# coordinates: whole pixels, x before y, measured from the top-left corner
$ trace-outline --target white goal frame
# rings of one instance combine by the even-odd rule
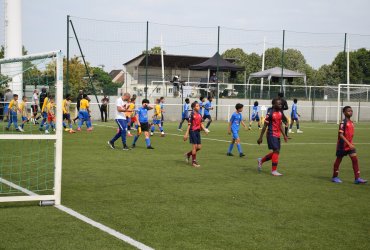
[[[370,89],[370,85],[364,84],[338,84],[338,88],[337,103],[337,124],[340,124],[342,116],[342,108],[343,108],[341,104],[341,92],[342,90],[346,90],[347,91],[347,95],[346,102],[351,102],[350,97],[350,89],[353,88],[363,88],[367,90],[367,95],[369,95]]]
[[[0,64],[21,62],[30,60],[34,60],[48,58],[56,58],[56,81],[55,85],[56,93],[56,133],[52,135],[33,135],[11,134],[0,134],[0,140],[55,140],[54,175],[54,193],[50,195],[39,195],[6,180],[0,177],[0,182],[1,182],[28,195],[0,197],[0,202],[9,202],[32,201],[53,201],[55,205],[60,205],[61,201],[61,189],[62,167],[62,144],[63,132],[62,119],[63,113],[62,109],[63,91],[63,55],[61,51],[52,51],[44,53],[34,54],[13,58],[1,59]]]

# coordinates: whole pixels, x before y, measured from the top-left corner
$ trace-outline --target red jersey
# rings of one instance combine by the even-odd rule
[[[274,111],[273,109],[269,109],[271,110],[267,112],[265,120],[265,124],[269,125],[268,126],[268,129],[267,136],[271,136],[280,138],[281,132],[281,127],[283,115],[281,111]]]
[[[195,112],[192,112],[189,117],[190,130],[194,131],[199,130],[201,129],[202,117],[199,113]]]
[[[353,139],[354,135],[354,125],[352,121],[347,119],[345,119],[340,123],[339,127],[337,145],[337,150],[342,150],[346,151],[350,150],[350,149],[349,145],[342,140],[339,135],[341,134],[339,133],[343,133],[344,137],[352,144]]]

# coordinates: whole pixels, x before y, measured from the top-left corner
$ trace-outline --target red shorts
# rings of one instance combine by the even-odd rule
[[[136,116],[134,117],[132,117],[131,120],[132,123],[136,123],[137,121]]]
[[[47,118],[48,122],[50,122],[55,120],[55,116],[50,114],[49,113]]]

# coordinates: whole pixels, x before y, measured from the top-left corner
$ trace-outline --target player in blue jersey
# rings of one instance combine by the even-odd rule
[[[245,128],[246,126],[242,118],[243,104],[238,103],[235,107],[236,111],[231,116],[228,128],[228,134],[233,136],[232,137],[231,142],[228,149],[227,156],[233,156],[232,152],[234,145],[235,144],[236,144],[238,149],[239,155],[241,157],[245,156],[242,151],[240,143],[239,130],[241,125]]]
[[[185,102],[183,106],[182,113],[182,119],[179,125],[178,130],[181,131],[182,131],[182,125],[185,120],[189,121],[189,114],[190,104],[189,106],[190,101],[188,97],[187,99],[186,97]]]
[[[258,101],[255,101],[252,110],[251,121],[250,119],[249,128],[247,129],[251,130],[252,125],[253,121],[257,121],[258,125],[258,128],[261,129],[260,122],[260,116],[259,112],[260,110]]]
[[[199,113],[203,118],[203,107],[205,103],[205,97],[203,96],[201,96],[199,100],[200,100],[199,103],[200,108]]]
[[[291,131],[295,120],[297,128],[297,133],[302,133],[304,132],[300,130],[299,119],[300,115],[297,110],[297,99],[294,99],[293,102],[291,113],[291,121],[289,131],[289,133],[295,133]]]
[[[208,96],[208,98],[206,99],[208,99],[206,103],[203,103],[204,111],[203,120],[204,122],[207,118],[208,120],[208,122],[206,126],[206,131],[209,132],[210,132],[209,129],[208,129],[212,121],[211,115],[210,114],[210,110],[213,110],[212,104],[212,100],[213,100],[212,96]]]
[[[150,128],[148,116],[148,110],[150,110],[154,108],[150,106],[149,105],[149,100],[147,99],[143,99],[142,102],[142,106],[137,110],[136,111],[137,134],[134,138],[132,145],[132,149],[136,147],[136,143],[139,138],[139,137],[143,131],[144,132],[146,145],[147,149],[154,149],[151,145],[149,130]]]

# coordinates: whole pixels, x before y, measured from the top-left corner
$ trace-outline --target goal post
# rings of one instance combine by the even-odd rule
[[[365,103],[369,104],[370,98],[369,93],[370,95],[370,85],[362,84],[340,84],[338,85],[337,94],[337,124],[339,124],[342,118],[342,108],[345,106],[351,106],[357,110],[357,117],[355,120],[359,118],[360,107],[361,103]],[[370,105],[366,105],[366,107],[368,106]]]
[[[63,112],[62,108],[63,92],[63,55],[61,51],[52,51],[50,52],[27,55],[21,57],[13,58],[1,59],[0,64],[1,70],[0,87],[5,85],[4,89],[8,89],[12,90],[12,84],[11,79],[20,75],[23,75],[23,92],[20,96],[24,96],[30,98],[23,100],[25,104],[21,104],[22,100],[20,97],[17,104],[12,104],[15,109],[10,109],[9,102],[5,101],[0,104],[4,107],[8,107],[10,113],[4,113],[4,119],[7,115],[8,123],[4,122],[0,122],[0,202],[39,201],[51,201],[58,206],[61,201],[62,148],[63,124]],[[48,88],[49,97],[53,96],[55,100],[55,105],[52,109],[55,115],[55,125],[54,130],[47,134],[37,125],[27,121],[32,115],[31,104],[32,92],[26,93],[26,88],[37,89],[37,79],[42,88]],[[24,127],[20,129],[17,128],[13,119]],[[22,111],[20,104],[27,107]],[[40,78],[48,79],[42,82]],[[48,86],[44,87],[46,81]]]

